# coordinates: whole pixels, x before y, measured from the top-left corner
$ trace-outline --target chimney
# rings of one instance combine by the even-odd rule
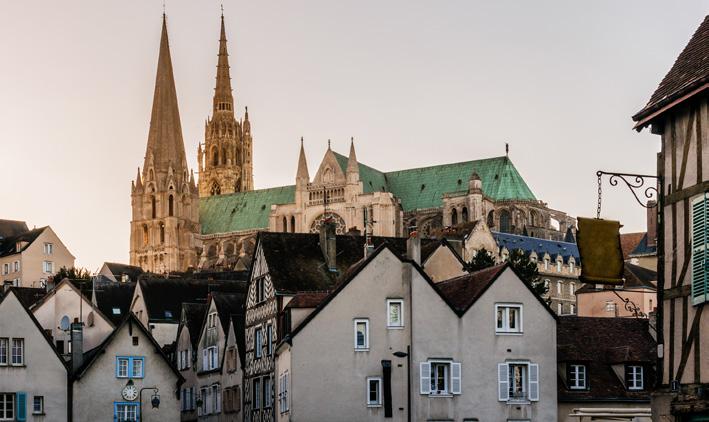
[[[407,257],[415,262],[419,265],[421,265],[421,241],[417,231],[413,230],[410,234],[407,240]]]
[[[72,369],[75,373],[83,364],[83,330],[82,323],[78,322],[71,323],[71,353]]]
[[[6,293],[12,286],[13,288],[13,282],[9,280],[5,280],[3,283],[3,293]]]
[[[647,202],[647,247],[656,247],[657,231],[657,202],[653,200]]]
[[[320,246],[329,271],[333,272],[337,272],[336,261],[336,227],[334,223],[328,219],[325,219],[322,224],[320,230]]]

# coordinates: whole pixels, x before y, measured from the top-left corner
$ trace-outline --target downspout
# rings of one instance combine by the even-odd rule
[[[664,221],[664,202],[665,197],[664,176],[664,167],[659,164],[664,164],[664,157],[661,152],[658,156],[658,181],[660,185],[658,198],[657,247],[658,270],[657,291],[657,302],[658,304],[656,316],[657,350],[657,368],[656,387],[662,386],[664,375],[664,299],[665,277],[665,250],[664,246],[665,242]]]
[[[413,351],[412,347],[414,343],[413,338],[414,337],[413,320],[414,307],[413,304],[414,300],[413,295],[413,266],[410,266],[409,277],[409,298],[410,308],[408,313],[409,319],[409,326],[410,336],[409,334],[410,343],[407,347],[407,422],[411,422],[412,418],[412,398],[411,367],[412,359],[411,355]]]

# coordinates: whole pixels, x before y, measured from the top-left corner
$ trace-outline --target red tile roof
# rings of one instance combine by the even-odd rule
[[[298,292],[290,302],[289,301],[285,308],[315,308],[332,292],[328,291],[314,291],[312,292]]]
[[[508,265],[502,264],[440,282],[436,286],[442,294],[457,311],[464,312],[481,296],[497,277]]]
[[[620,235],[621,248],[623,256],[623,260],[629,259],[629,255],[637,246],[643,238],[647,232],[637,232],[635,233],[624,233]]]

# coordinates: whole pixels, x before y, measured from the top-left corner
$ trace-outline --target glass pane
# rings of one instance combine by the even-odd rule
[[[390,321],[392,325],[400,325],[401,304],[399,303],[390,303]]]
[[[501,307],[497,309],[497,328],[499,329],[503,329],[504,327],[504,308],[501,308]]]
[[[143,361],[139,359],[137,359],[133,361],[133,372],[132,376],[135,377],[141,377],[142,375],[142,367]]]
[[[366,325],[365,323],[357,323],[357,346],[360,347],[365,347]]]
[[[508,308],[508,312],[509,316],[508,320],[510,330],[516,330],[517,326],[516,322],[518,309],[514,308]]]

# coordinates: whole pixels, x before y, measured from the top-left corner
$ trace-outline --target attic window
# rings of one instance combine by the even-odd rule
[[[168,318],[172,318],[173,316],[172,312],[168,310],[165,310],[164,313],[165,317]]]
[[[112,308],[112,311],[113,315],[120,315],[121,313],[120,308]]]

